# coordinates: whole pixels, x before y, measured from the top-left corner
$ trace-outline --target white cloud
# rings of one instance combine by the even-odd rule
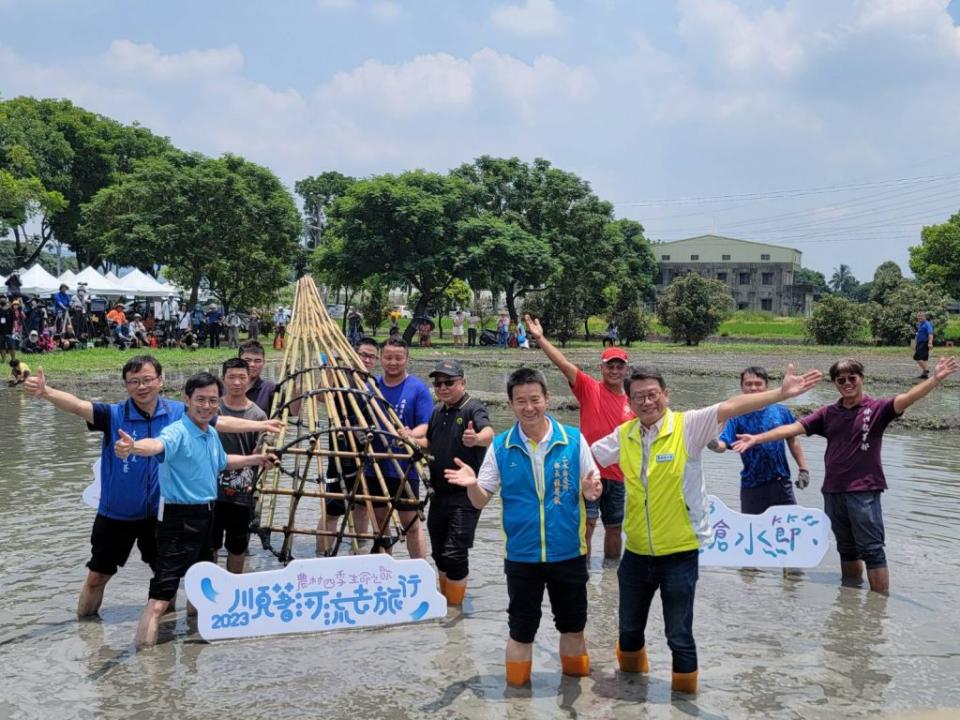
[[[208,50],[193,50],[178,54],[163,54],[152,44],[138,44],[128,40],[114,40],[103,62],[113,71],[129,73],[144,73],[155,79],[165,81],[178,81],[199,76],[223,75],[237,73],[243,69],[243,56],[239,48],[232,46],[224,48]]]
[[[495,8],[491,14],[491,20],[494,25],[504,30],[515,34],[529,36],[540,36],[557,35],[562,32],[567,22],[566,18],[560,13],[553,0],[524,0],[523,5],[506,5]]]

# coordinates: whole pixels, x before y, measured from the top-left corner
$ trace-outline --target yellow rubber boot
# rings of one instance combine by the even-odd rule
[[[697,694],[698,688],[698,670],[686,673],[672,672],[672,691],[681,692],[689,694]]]
[[[622,672],[639,673],[649,673],[649,663],[645,644],[640,650],[634,651],[622,651],[617,642],[616,649],[616,655],[618,662],[619,668]]]
[[[590,671],[590,662],[587,654],[576,656],[560,656],[562,669],[562,673],[569,676],[582,677],[588,676]]]
[[[444,594],[449,605],[458,606],[462,605],[466,590],[466,581],[453,581],[447,580],[445,584]]]
[[[532,669],[532,661],[505,661],[506,671],[506,681],[508,686],[517,687],[523,687],[530,684]]]

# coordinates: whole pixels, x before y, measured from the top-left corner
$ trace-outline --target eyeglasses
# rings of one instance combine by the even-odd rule
[[[152,377],[132,378],[125,381],[126,386],[132,388],[137,388],[151,385],[158,380],[158,376],[154,376]]]
[[[217,407],[219,404],[219,398],[192,398],[191,403],[200,407]]]
[[[842,376],[837,376],[833,381],[838,385],[845,385],[849,384],[852,385],[856,384],[859,375],[844,375]]]
[[[656,403],[662,395],[662,391],[651,391],[651,392],[640,394],[635,394],[630,396],[630,401],[639,405],[642,405],[646,403]]]
[[[434,388],[451,387],[455,385],[459,380],[459,378],[455,379],[443,380],[434,380],[433,383]]]
[[[376,353],[365,353],[361,352],[357,354],[361,359],[370,360],[377,360],[379,357]]]

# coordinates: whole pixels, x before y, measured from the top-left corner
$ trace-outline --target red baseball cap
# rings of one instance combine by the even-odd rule
[[[621,348],[617,347],[609,347],[602,353],[601,360],[603,362],[607,362],[613,360],[619,360],[627,363],[629,359],[627,352]]]

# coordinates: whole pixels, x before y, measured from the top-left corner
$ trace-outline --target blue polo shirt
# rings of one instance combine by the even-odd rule
[[[931,334],[933,333],[933,328],[932,324],[929,320],[925,320],[919,324],[916,334],[916,343],[919,345],[927,343]]]
[[[202,431],[186,414],[179,420],[164,428],[158,436],[165,450],[158,456],[159,464],[158,476],[161,494],[165,503],[184,504],[201,504],[217,498],[217,477],[227,466],[227,457],[217,432],[212,426]]]
[[[785,441],[779,440],[754,446],[741,455],[743,466],[741,474],[741,488],[752,488],[779,479],[789,479],[791,475],[785,452]],[[792,413],[785,405],[774,404],[765,408],[728,420],[719,438],[730,447],[735,441],[738,434],[759,434],[796,421]]]

